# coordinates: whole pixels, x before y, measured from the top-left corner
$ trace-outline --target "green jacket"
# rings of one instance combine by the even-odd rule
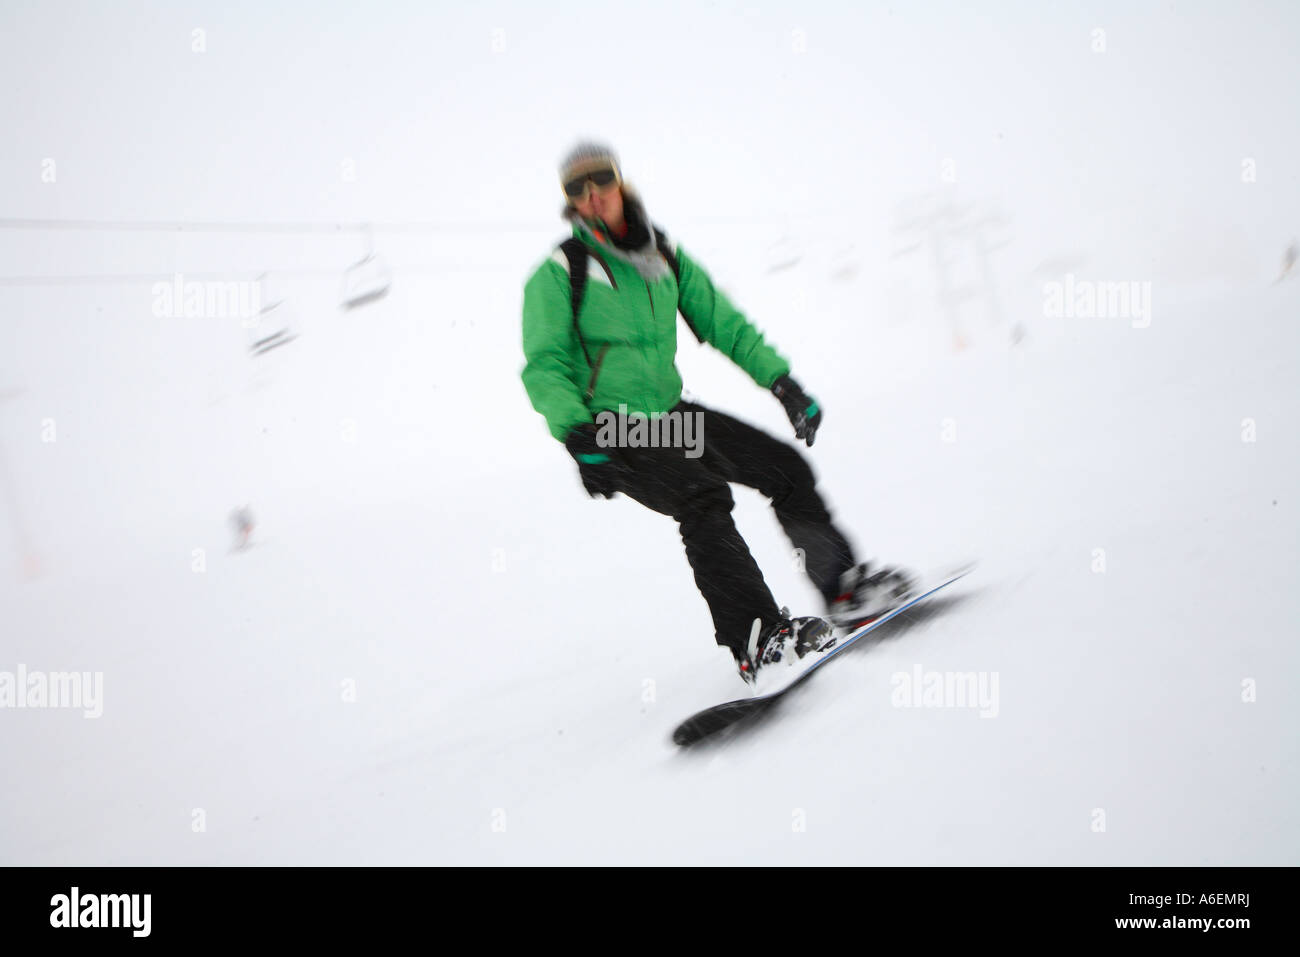
[[[675,364],[679,307],[703,338],[743,369],[758,385],[767,388],[791,366],[713,283],[705,270],[670,238],[680,268],[681,286],[670,270],[652,285],[631,264],[606,251],[605,245],[574,225],[573,233],[609,265],[613,283],[594,255],[588,256],[589,273],[578,320],[592,363],[599,366],[590,400],[585,395],[592,372],[574,329],[567,260],[560,249],[539,265],[524,285],[522,343],[526,362],[520,375],[533,407],[544,417],[552,435],[561,442],[576,425],[594,422],[595,413],[625,405],[628,411],[654,416],[670,411],[681,399],[682,380]]]

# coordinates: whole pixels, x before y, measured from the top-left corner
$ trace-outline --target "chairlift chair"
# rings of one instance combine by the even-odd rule
[[[769,246],[766,256],[766,273],[771,274],[791,268],[799,263],[804,256],[801,247],[790,236],[786,236]]]
[[[342,304],[346,309],[352,309],[380,299],[387,294],[391,285],[391,273],[384,261],[374,252],[372,231],[367,225],[366,230],[367,247],[365,256],[346,270],[343,277]]]
[[[292,308],[285,299],[280,298],[262,306],[256,319],[250,327],[249,348],[253,356],[260,356],[297,338],[297,334],[292,321]],[[265,274],[258,279],[260,283]]]

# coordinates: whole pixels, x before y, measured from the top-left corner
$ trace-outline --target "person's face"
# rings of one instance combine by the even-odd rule
[[[570,198],[570,201],[581,216],[587,219],[598,219],[611,224],[621,222],[623,215],[623,201],[618,180],[617,178],[603,186],[597,186],[592,179],[585,179],[583,192],[578,198]],[[602,165],[599,169],[608,169],[608,165]],[[595,169],[586,172],[594,173]]]

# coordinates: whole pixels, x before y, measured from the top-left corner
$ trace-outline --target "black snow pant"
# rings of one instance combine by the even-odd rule
[[[677,521],[695,581],[713,616],[716,642],[739,655],[745,652],[754,618],[761,619],[761,635],[780,618],[780,610],[731,515],[734,502],[728,482],[736,482],[757,489],[771,501],[776,515],[794,548],[802,550],[805,572],[828,604],[836,597],[841,574],[855,564],[853,549],[835,525],[816,488],[812,468],[796,448],[726,414],[683,400],[672,412],[696,416],[695,423],[702,426],[695,439],[703,453],[693,458],[694,448],[624,444],[617,451],[630,470],[621,477],[620,491],[638,502]]]

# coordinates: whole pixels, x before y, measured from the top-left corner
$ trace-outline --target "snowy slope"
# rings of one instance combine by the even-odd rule
[[[804,277],[814,309],[786,309],[781,277],[732,277],[828,412],[811,458],[832,508],[864,555],[925,567],[974,556],[982,563],[951,600],[886,630],[880,643],[845,656],[753,729],[682,753],[667,741],[673,724],[695,710],[744,691],[711,629],[671,522],[624,499],[591,501],[518,385],[518,287],[544,236],[486,281],[498,292],[474,323],[430,311],[444,280],[411,278],[359,321],[300,291],[311,332],[255,367],[219,323],[139,320],[142,289],[10,290],[26,391],[0,409],[0,433],[44,574],[21,580],[17,547],[5,553],[1,668],[102,671],[103,717],[50,709],[0,713],[7,786],[0,790],[0,861],[9,864],[478,863],[1299,864],[1296,644],[1300,463],[1296,446],[1299,283],[1188,293],[1141,330],[1120,319],[1029,319],[1029,338],[1012,348],[1003,329],[981,329],[963,352],[926,322],[885,322],[855,301],[855,291]],[[684,340],[681,362],[691,393],[786,436],[779,406],[718,358]],[[814,599],[763,499],[738,488],[736,518],[780,602],[811,612]],[[892,676],[915,671],[997,676],[996,715],[961,706],[898,708]],[[226,513],[247,500],[260,520],[254,549],[231,554]],[[43,418],[57,420],[58,441],[38,442]],[[62,315],[57,336],[40,319],[53,307]],[[811,313],[837,333],[817,336]]]

